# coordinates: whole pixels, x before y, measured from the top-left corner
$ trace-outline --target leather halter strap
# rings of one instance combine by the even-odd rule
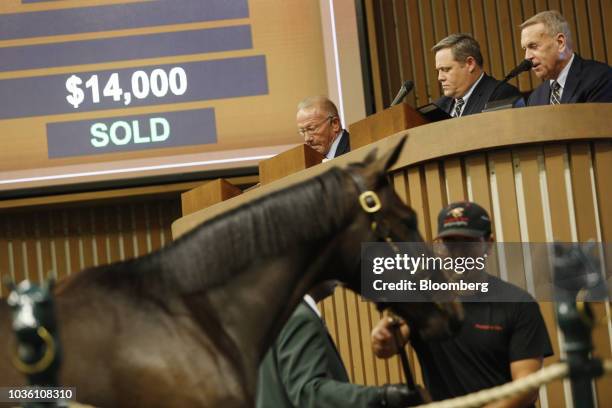
[[[388,222],[383,218],[381,213],[382,205],[380,198],[376,192],[367,188],[361,175],[348,171],[348,173],[356,186],[359,194],[358,199],[361,208],[368,216],[370,220],[370,227],[377,239],[381,242],[385,242],[389,244],[395,252],[399,252],[398,248],[395,244],[391,236],[391,229]]]

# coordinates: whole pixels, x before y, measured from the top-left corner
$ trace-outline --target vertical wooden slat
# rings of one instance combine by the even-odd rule
[[[109,252],[110,262],[112,263],[121,260],[121,238],[120,225],[121,215],[119,206],[111,206],[105,208],[105,221],[107,225],[108,232]]]
[[[135,234],[138,252],[138,256],[142,256],[149,252],[148,250],[147,235],[148,232],[146,227],[145,212],[144,204],[135,204],[131,207],[134,224],[134,234]]]
[[[448,191],[447,202],[450,203],[460,201],[467,201],[467,186],[465,180],[465,175],[462,168],[461,159],[457,158],[452,158],[444,160],[444,172],[446,180],[446,184]]]
[[[523,19],[516,24],[519,25],[524,21],[536,14],[534,5],[533,0],[522,0],[523,10]],[[530,73],[531,81],[531,87],[537,87],[541,82],[535,75],[532,70]],[[523,77],[528,77],[529,75],[524,74]],[[523,56],[524,58],[524,51]],[[522,53],[522,48],[521,51]]]
[[[503,234],[503,239],[499,235],[499,231],[497,241],[508,243],[516,243],[521,242],[521,234],[519,224],[517,202],[512,158],[510,151],[497,151],[488,156],[494,163],[497,192],[500,213],[495,213],[496,222],[501,223]],[[526,290],[526,279],[524,271],[522,247],[515,245],[505,245],[504,250],[505,260],[500,255],[500,262],[505,262],[508,281]]]
[[[484,66],[486,70],[490,70],[491,64],[491,56],[489,51],[488,53],[487,30],[485,22],[483,3],[482,0],[471,0],[471,10],[473,25],[473,36],[480,44],[483,52]]]
[[[392,177],[393,177],[393,181],[394,189],[404,204],[408,204],[410,200],[408,194],[409,194],[407,186],[405,171],[401,170],[394,173]]]
[[[357,303],[360,325],[360,332],[359,334],[362,340],[363,354],[364,384],[368,385],[372,385],[376,383],[375,374],[375,366],[374,359],[375,357],[372,351],[371,339],[372,323],[369,318],[370,314],[368,309],[374,305],[371,305],[362,298],[358,297]]]
[[[608,65],[612,60],[612,2],[603,0],[601,0],[600,5],[602,14],[603,30],[606,48],[606,53]]]
[[[486,158],[483,154],[468,155],[465,160],[466,174],[470,179],[472,195],[471,200],[484,208],[491,217],[494,217],[492,209],[489,175]],[[500,277],[498,265],[497,253],[493,252],[489,258],[487,264],[487,270],[492,276]],[[492,218],[492,235],[496,237],[495,225]]]
[[[35,213],[27,213],[20,217],[23,223],[23,242],[22,246],[24,251],[24,267],[27,267],[27,277],[31,282],[40,283],[40,277],[38,268],[37,243],[35,228]]]
[[[610,176],[612,173],[612,141],[602,141],[593,143],[593,165],[597,198],[599,220],[601,232],[601,241],[609,243],[612,242],[612,212],[606,209],[610,202],[612,204],[612,183],[610,183]],[[606,263],[607,279],[612,278],[612,253],[607,253],[605,259]]]
[[[334,299],[340,288],[336,288],[334,295],[325,299],[322,303],[323,305],[322,312],[326,326],[330,334],[336,345],[338,344],[338,335],[337,328],[336,315],[334,307]]]
[[[597,240],[597,230],[591,178],[591,166],[590,149],[588,143],[576,143],[570,145],[569,149],[574,207],[578,237],[578,242],[586,242],[590,240]],[[601,358],[610,358],[610,339],[607,324],[597,324],[593,329],[592,338],[595,349]],[[596,381],[597,396],[600,407],[612,400],[612,389],[609,385],[611,380],[602,378]],[[591,304],[594,313],[600,322],[606,322],[610,321],[610,316],[606,316],[605,304],[598,302]]]
[[[55,251],[56,263],[56,275],[58,280],[68,275],[67,274],[67,260],[65,247],[66,241],[63,224],[62,212],[59,210],[53,210],[49,212],[48,223],[50,234],[53,238],[53,246]]]
[[[81,243],[83,262],[81,269],[89,268],[95,266],[94,257],[94,252],[95,238],[92,232],[91,213],[89,208],[84,208],[78,211],[79,221],[78,225],[79,231],[79,236]]]
[[[15,281],[19,282],[27,278],[25,271],[23,248],[22,241],[23,243],[23,238],[22,219],[10,217],[8,225],[12,244],[12,249]]]
[[[9,242],[8,235],[6,232],[7,228],[5,223],[6,217],[5,215],[0,215],[0,298],[6,296],[4,284],[2,284],[6,278],[10,278],[9,251]]]
[[[503,75],[508,74],[517,63],[515,55],[513,51],[516,48],[520,49],[520,36],[517,35],[518,30],[513,25],[511,19],[510,11],[506,0],[499,0],[495,2],[497,6],[497,14],[499,23],[500,35],[500,42],[503,65]],[[512,82],[512,84],[518,87],[518,79],[515,78]],[[501,79],[501,75],[497,79]],[[516,43],[514,40],[516,37]]]
[[[40,263],[41,261],[40,269],[43,279],[48,279],[50,274],[54,273],[52,261],[51,242],[51,236],[50,236],[48,219],[49,213],[45,211],[35,214],[35,223],[36,237],[40,244]]]
[[[92,213],[92,231],[96,238],[95,242],[96,246],[97,259],[98,265],[104,265],[109,263],[109,252],[107,247],[108,231],[108,226],[106,218],[105,207],[97,207],[91,209]]]
[[[383,74],[380,64],[380,55],[378,37],[377,33],[380,29],[376,17],[376,10],[377,0],[365,0],[365,4],[368,41],[370,56],[370,64],[372,73],[375,108],[377,112],[383,110],[382,89],[381,78]]]
[[[444,0],[432,0],[431,5],[432,8],[433,24],[436,42],[447,36],[448,34],[446,23],[445,9]]]
[[[561,9],[560,0],[548,0],[548,9],[550,10],[554,10],[561,11]]]
[[[439,98],[441,94],[439,85],[437,81],[437,72],[435,69],[435,61],[433,52],[429,51],[440,39],[436,38],[433,31],[431,29],[433,22],[432,8],[430,2],[419,2],[420,10],[420,25],[424,42],[425,68],[426,79],[428,86],[428,94],[433,99]]]
[[[429,208],[427,204],[428,197],[426,184],[424,175],[419,167],[412,167],[408,169],[408,176],[409,194],[411,199],[410,204],[412,208],[415,212],[418,220],[419,220],[418,225],[419,232],[425,241],[429,241],[432,239],[431,228],[431,222]]]
[[[374,360],[375,366],[376,385],[382,385],[388,382],[388,375],[387,368],[384,361],[377,358]],[[375,325],[382,317],[381,313],[374,308],[372,306],[369,310],[371,325]]]
[[[529,243],[543,243],[547,241],[544,225],[544,210],[541,195],[538,156],[542,152],[541,148],[531,147],[518,149],[517,154],[520,160],[521,178],[523,190],[528,239]],[[538,256],[532,253],[532,270],[534,274],[535,295],[536,299],[551,299],[550,280],[547,272],[549,267],[546,256]],[[540,308],[542,312],[553,347],[554,356],[543,361],[545,366],[559,361],[560,357],[556,319],[554,311],[554,305],[550,302],[539,302]],[[565,400],[562,382],[555,381],[546,385],[546,389],[549,407],[565,406]]]
[[[340,290],[336,292],[334,297],[335,303],[336,317],[338,334],[338,349],[350,378],[354,379],[354,370],[352,358],[352,346],[349,334],[347,303],[346,299],[347,297],[346,293],[347,289],[341,287]]]
[[[428,199],[429,213],[434,220],[441,209],[447,205],[445,188],[443,176],[442,176],[438,162],[433,162],[425,164],[425,177],[427,185],[427,195]],[[431,232],[432,236],[435,236],[437,232],[437,226],[435,222],[431,222]]]
[[[490,214],[492,214],[492,208],[490,198],[490,185],[488,179],[488,170],[485,156],[481,154],[469,155],[465,160],[466,166],[466,174],[470,176],[472,195],[472,200],[481,206]]]
[[[398,41],[396,34],[393,2],[383,1],[381,3],[384,24],[383,28],[385,37],[386,51],[386,58],[388,73],[388,80],[389,80],[387,93],[388,99],[388,103],[384,106],[389,106],[395,94],[402,84],[400,70],[400,65],[397,47]]]
[[[152,203],[149,207],[149,224],[151,239],[152,250],[154,251],[161,248],[161,238],[160,234],[161,230],[161,226],[159,214],[160,210],[160,203]]]
[[[448,24],[448,34],[456,33],[460,32],[459,15],[459,11],[458,7],[457,0],[447,0],[446,5],[446,17]]]
[[[63,212],[65,226],[67,233],[69,245],[70,255],[68,259],[70,266],[69,273],[74,273],[78,272],[82,269],[81,258],[81,249],[79,243],[79,214],[76,210],[73,209],[67,210]]]
[[[511,23],[512,27],[517,27],[525,20],[522,9],[521,2],[514,0],[509,0],[510,9]],[[534,83],[534,75],[518,75],[519,90],[523,91],[527,91],[531,89],[541,82],[536,79]],[[525,54],[521,47],[520,38],[520,30],[517,28],[517,37],[516,46],[514,47],[515,59],[516,62],[523,60]]]
[[[579,51],[581,56],[585,58],[591,59],[593,55],[590,32],[589,21],[587,13],[587,5],[584,0],[574,1],[574,6],[576,22],[576,30],[578,34],[577,36],[579,41]]]
[[[364,384],[365,379],[363,358],[364,344],[361,334],[358,312],[357,296],[354,292],[348,291],[346,293],[346,300],[348,327],[348,333],[351,343],[351,353],[350,358],[352,361],[353,373],[352,382],[360,384]]]
[[[425,55],[428,51],[430,47],[424,47],[420,21],[418,4],[417,0],[407,0],[407,17],[409,21],[410,37],[410,43],[416,76],[415,81],[416,101],[417,105],[421,105],[426,104],[429,99],[429,95],[427,90],[426,63],[427,63]]]
[[[602,19],[600,6],[600,2],[605,0],[588,0],[587,9],[588,14],[587,27],[590,31],[591,45],[593,51],[592,58],[593,58],[599,61],[606,61],[606,55],[604,39],[604,31],[602,27]]]
[[[484,1],[484,11],[486,30],[486,42],[487,46],[484,50],[489,56],[488,72],[496,78],[504,78],[503,67],[503,55],[501,47],[501,38],[497,22],[497,14],[496,1]],[[481,48],[485,45],[481,43]]]
[[[573,0],[561,0],[561,12],[569,23],[570,29],[574,37],[574,43],[577,52],[582,53],[580,45],[581,43],[581,33],[577,31],[576,16],[574,9],[574,4]]]
[[[474,33],[474,29],[472,25],[471,11],[470,7],[470,0],[458,0],[459,17],[460,27],[460,31],[464,33],[468,33],[472,34]]]
[[[553,235],[553,241],[569,242],[572,240],[569,222],[569,210],[567,200],[567,194],[564,175],[564,156],[566,152],[565,146],[561,145],[544,146],[544,152],[548,191],[549,201],[551,203],[550,210]]]
[[[396,20],[396,33],[398,44],[399,59],[401,74],[401,81],[410,80],[414,80],[415,76],[413,66],[413,58],[411,53],[410,38],[410,30],[406,10],[406,3],[402,0],[393,1],[394,13]],[[412,92],[407,95],[406,100],[411,106],[416,106],[416,99],[415,92]]]
[[[119,232],[122,239],[125,259],[130,259],[134,258],[136,254],[134,246],[133,226],[133,222],[129,205],[121,205],[118,209],[119,212],[118,215],[120,221],[119,228]]]
[[[379,29],[379,32],[377,36],[378,59],[381,75],[380,74],[381,96],[381,110],[389,106],[391,100],[389,88],[389,69],[390,69],[387,58],[388,48],[394,46],[391,44],[387,44],[386,39],[389,22],[385,20],[385,16],[384,12],[385,2],[380,0],[375,0],[375,9],[374,7],[376,25]]]

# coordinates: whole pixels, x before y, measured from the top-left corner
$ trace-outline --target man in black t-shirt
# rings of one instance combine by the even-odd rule
[[[404,341],[410,341],[420,360],[425,384],[435,401],[456,397],[509,382],[535,372],[541,368],[543,358],[552,355],[552,346],[538,305],[527,292],[482,271],[481,275],[464,273],[460,279],[488,283],[487,292],[460,294],[465,316],[461,330],[455,337],[440,341],[424,341],[415,333],[411,333],[407,325],[403,324],[400,328]],[[487,252],[492,242],[490,221],[487,212],[475,203],[461,202],[452,204],[441,211],[438,218],[438,235],[435,239],[449,249],[450,256],[479,256]],[[372,331],[372,342],[375,355],[387,359],[398,352],[391,331],[391,319],[382,319]],[[495,403],[490,407],[533,407],[537,397],[537,390]],[[500,294],[514,302],[498,302]],[[451,280],[457,277],[449,275]]]

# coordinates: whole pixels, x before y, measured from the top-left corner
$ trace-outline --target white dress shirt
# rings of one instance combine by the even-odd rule
[[[469,97],[470,97],[473,92],[475,88],[482,79],[484,76],[484,71],[479,78],[477,80],[470,88],[462,98],[464,102],[463,106],[461,108],[460,114],[457,116],[462,116],[464,110],[467,105]],[[456,99],[455,98],[453,105],[453,109],[450,111],[454,113],[454,111],[456,103]]]
[[[559,100],[561,100],[563,92],[567,79],[569,71],[574,59],[575,55],[576,54],[572,54],[572,56],[568,63],[563,69],[558,76],[556,80],[556,82],[560,84],[559,93]],[[555,80],[553,79],[548,81],[552,90],[552,85]]]

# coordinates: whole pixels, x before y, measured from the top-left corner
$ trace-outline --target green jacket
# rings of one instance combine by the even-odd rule
[[[382,406],[383,389],[378,387],[366,387],[350,383],[344,366],[323,322],[305,302],[301,302],[260,364],[256,407],[261,408],[306,407],[377,407]]]

